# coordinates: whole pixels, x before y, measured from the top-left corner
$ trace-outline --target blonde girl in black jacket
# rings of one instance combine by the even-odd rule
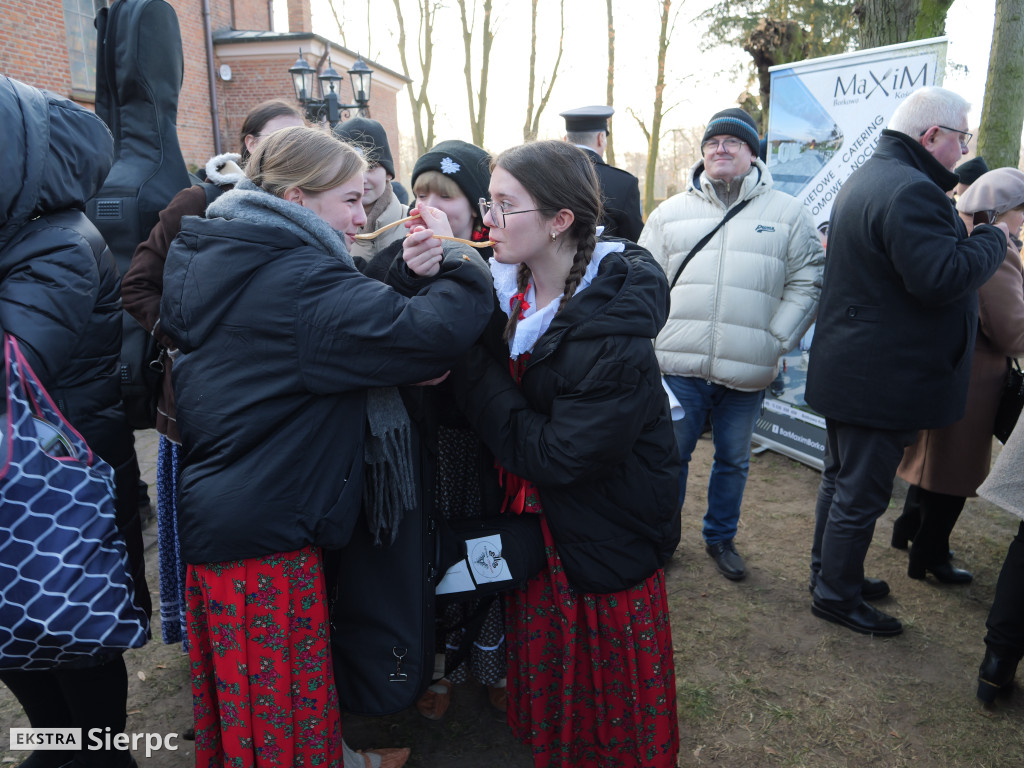
[[[411,468],[400,447],[409,422],[400,402],[381,389],[442,376],[478,336],[492,305],[485,269],[457,253],[443,259],[441,243],[413,235],[390,277],[403,293],[359,273],[346,247],[365,218],[361,204],[364,162],[354,149],[322,131],[294,126],[270,134],[255,150],[247,166],[248,177],[209,206],[205,220],[187,216],[167,255],[160,324],[179,350],[172,375],[183,450],[179,500],[180,534],[187,570],[188,633],[199,765],[342,766],[341,727],[330,654],[321,549],[344,547],[365,505],[376,525],[395,525],[376,516],[397,512],[381,499],[406,499]],[[409,750],[381,751],[364,763],[394,768],[405,762]],[[378,453],[366,449],[365,431],[376,436],[381,425],[389,438]],[[442,319],[458,312],[458,325]]]

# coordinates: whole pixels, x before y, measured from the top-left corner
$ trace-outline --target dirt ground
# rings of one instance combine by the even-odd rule
[[[754,457],[737,542],[751,574],[739,584],[722,579],[704,552],[699,530],[712,451],[710,440],[701,439],[691,468],[689,497],[683,512],[683,539],[667,571],[675,651],[681,744],[679,766],[937,767],[1007,768],[1024,764],[1024,695],[1020,691],[995,710],[981,708],[974,697],[977,669],[983,655],[984,624],[1003,557],[1016,528],[1016,519],[982,501],[970,500],[951,541],[959,565],[975,572],[971,586],[950,587],[906,577],[906,553],[888,547],[890,532],[905,490],[897,488],[890,510],[879,523],[867,560],[867,574],[889,580],[894,594],[877,605],[904,620],[905,632],[897,638],[872,639],[822,621],[811,615],[807,573],[818,472],[777,454],[764,453]],[[531,767],[529,752],[511,738],[501,716],[489,707],[482,688],[456,687],[451,709],[441,722],[427,722],[412,709],[388,718],[344,717],[345,738],[355,747],[410,746],[410,768]],[[155,641],[126,655],[130,678],[128,733],[182,733],[191,721],[187,662],[179,647]],[[176,740],[177,750],[134,754],[144,768],[173,768],[195,764],[191,742]],[[15,699],[0,685],[0,749],[8,749],[8,728],[28,725]],[[145,474],[152,484],[155,443],[151,434],[139,434]],[[156,598],[156,547],[148,550],[150,585]],[[0,754],[0,765],[15,765],[28,754],[7,752]]]

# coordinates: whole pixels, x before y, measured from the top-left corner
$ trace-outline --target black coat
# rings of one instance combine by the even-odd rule
[[[584,148],[588,155],[594,161],[603,196],[604,214],[601,222],[605,227],[603,235],[623,238],[636,242],[642,232],[644,224],[637,178],[626,171],[607,164],[597,152]]]
[[[136,587],[136,602],[149,611],[150,599],[145,581],[142,543],[137,504],[139,475],[132,434],[123,417],[119,379],[119,359],[122,329],[120,279],[113,256],[84,212],[84,203],[98,191],[113,161],[113,140],[106,126],[92,113],[64,99],[6,78],[0,78],[0,168],[4,168],[9,183],[0,186],[0,332],[15,335],[28,362],[61,411],[97,454],[115,470],[117,522],[126,540]],[[0,362],[0,382],[5,382],[4,368]]]
[[[174,361],[173,379],[183,451],[179,498],[179,524],[184,557],[188,563],[215,562],[296,550],[309,544],[337,549],[347,542],[361,505],[367,388],[424,382],[446,372],[478,336],[492,309],[490,277],[479,260],[463,259],[462,246],[447,246],[441,274],[435,279],[415,279],[399,261],[390,279],[412,298],[363,275],[337,257],[302,242],[296,234],[274,226],[236,219],[185,217],[182,230],[167,253],[160,325],[184,353]]]
[[[457,399],[471,423],[505,469],[537,485],[542,507],[570,583],[583,592],[606,593],[618,591],[643,581],[669,560],[681,536],[678,497],[679,457],[652,340],[668,318],[669,295],[666,277],[649,252],[627,241],[625,252],[605,255],[594,281],[566,304],[534,346],[519,387],[509,374],[508,347],[500,337],[507,318],[499,309],[485,335],[487,348],[479,344],[453,374]]]
[[[831,419],[867,427],[895,430],[934,428],[950,424],[963,416],[978,318],[977,288],[994,273],[1005,256],[1006,238],[997,227],[978,226],[970,237],[944,191],[953,187],[958,180],[911,137],[885,129],[873,156],[845,182],[832,209],[823,285],[806,386],[806,400],[814,409]]]

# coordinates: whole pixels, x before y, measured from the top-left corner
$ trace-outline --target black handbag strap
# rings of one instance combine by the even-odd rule
[[[673,288],[682,272],[694,256],[708,243],[718,230],[722,227],[733,217],[737,214],[749,203],[751,199],[747,198],[736,205],[728,211],[720,222],[697,243],[683,260],[671,282],[670,289]]]

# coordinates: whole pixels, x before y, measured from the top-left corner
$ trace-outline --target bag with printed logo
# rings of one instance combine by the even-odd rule
[[[142,646],[150,637],[147,613],[135,603],[125,543],[115,524],[113,469],[101,460],[59,411],[27,363],[13,336],[4,337],[7,388],[7,406],[0,434],[0,669],[44,669],[106,650],[121,650]]]

